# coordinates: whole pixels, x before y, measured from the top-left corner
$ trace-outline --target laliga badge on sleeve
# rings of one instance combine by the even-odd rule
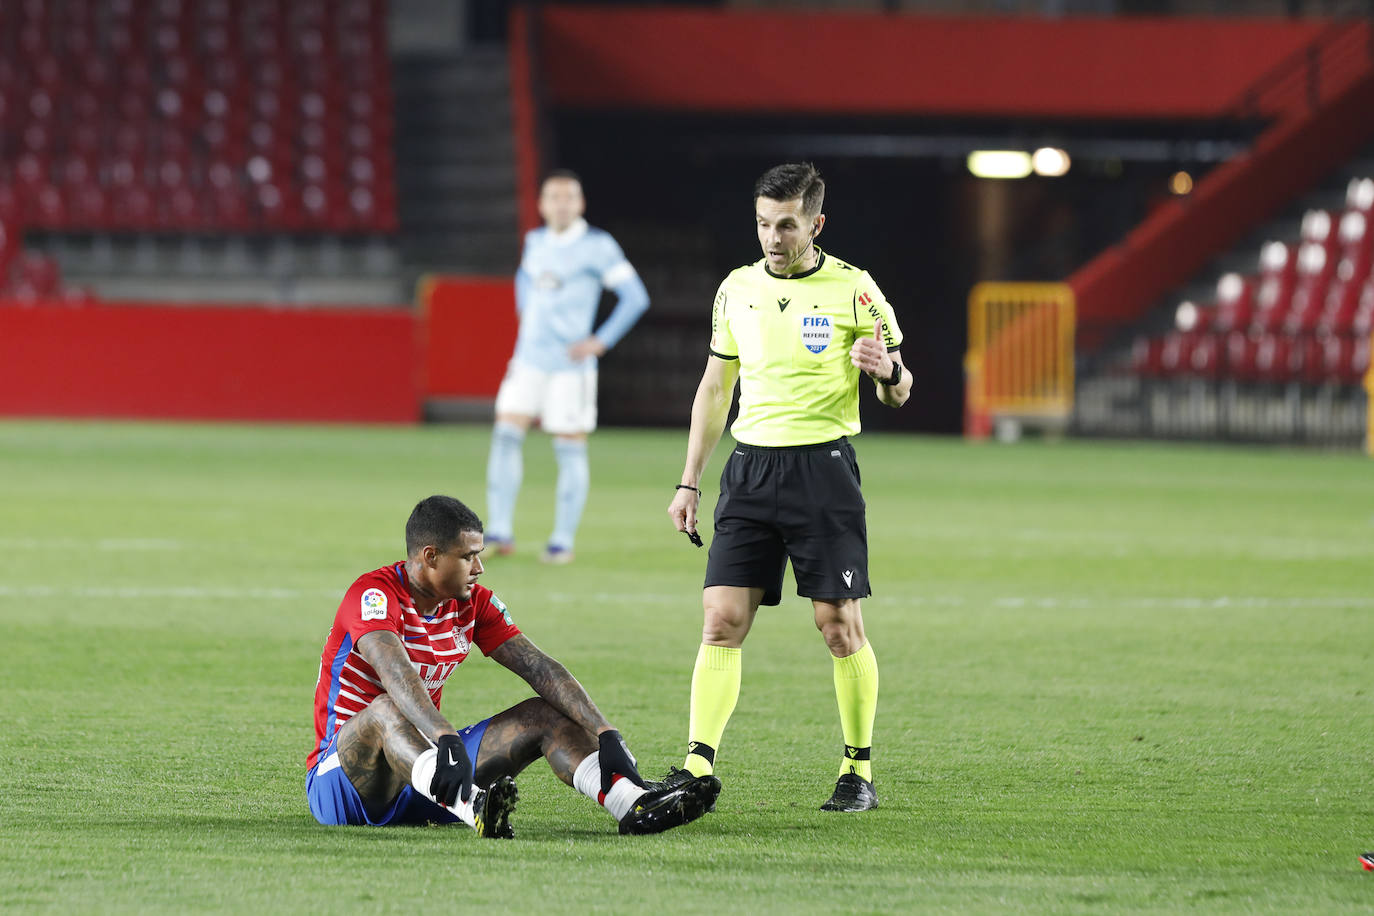
[[[381,589],[373,587],[364,591],[361,597],[361,617],[362,621],[379,620],[385,620],[387,615],[387,599],[385,594]]]

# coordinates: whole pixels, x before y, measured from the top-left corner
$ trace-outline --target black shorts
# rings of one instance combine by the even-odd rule
[[[827,600],[865,597],[871,594],[869,585],[865,507],[854,450],[844,438],[815,445],[773,448],[737,444],[722,473],[705,579],[706,587],[719,585],[764,588],[763,605],[779,605],[786,563],[791,559],[799,596]]]

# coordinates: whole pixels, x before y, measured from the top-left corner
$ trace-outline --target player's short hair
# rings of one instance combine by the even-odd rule
[[[802,198],[804,213],[809,217],[815,217],[821,212],[824,202],[825,184],[818,171],[812,163],[783,163],[766,171],[756,182],[754,188],[754,200],[763,197],[779,201],[787,201]]]
[[[483,523],[476,513],[459,500],[449,496],[435,495],[423,500],[416,505],[407,522],[405,531],[407,556],[412,557],[429,544],[442,552],[448,551],[460,541],[462,533],[466,531],[479,533],[483,532]]]
[[[564,168],[558,168],[552,170],[545,175],[541,184],[541,189],[548,181],[561,179],[574,181],[581,185],[582,181],[578,173],[570,169]]]

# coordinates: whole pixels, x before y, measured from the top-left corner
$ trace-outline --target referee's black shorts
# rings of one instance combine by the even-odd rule
[[[860,487],[860,475],[852,446],[843,438],[829,442],[797,447],[762,447],[737,444],[723,469],[704,584],[763,588],[762,605],[779,605],[786,563],[791,559],[799,596],[830,600],[867,597],[869,588],[865,504]]]

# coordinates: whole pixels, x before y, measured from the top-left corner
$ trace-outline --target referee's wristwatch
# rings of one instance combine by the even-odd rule
[[[893,360],[893,366],[892,375],[888,378],[879,380],[880,383],[889,387],[898,385],[902,377],[903,369],[902,364]]]

